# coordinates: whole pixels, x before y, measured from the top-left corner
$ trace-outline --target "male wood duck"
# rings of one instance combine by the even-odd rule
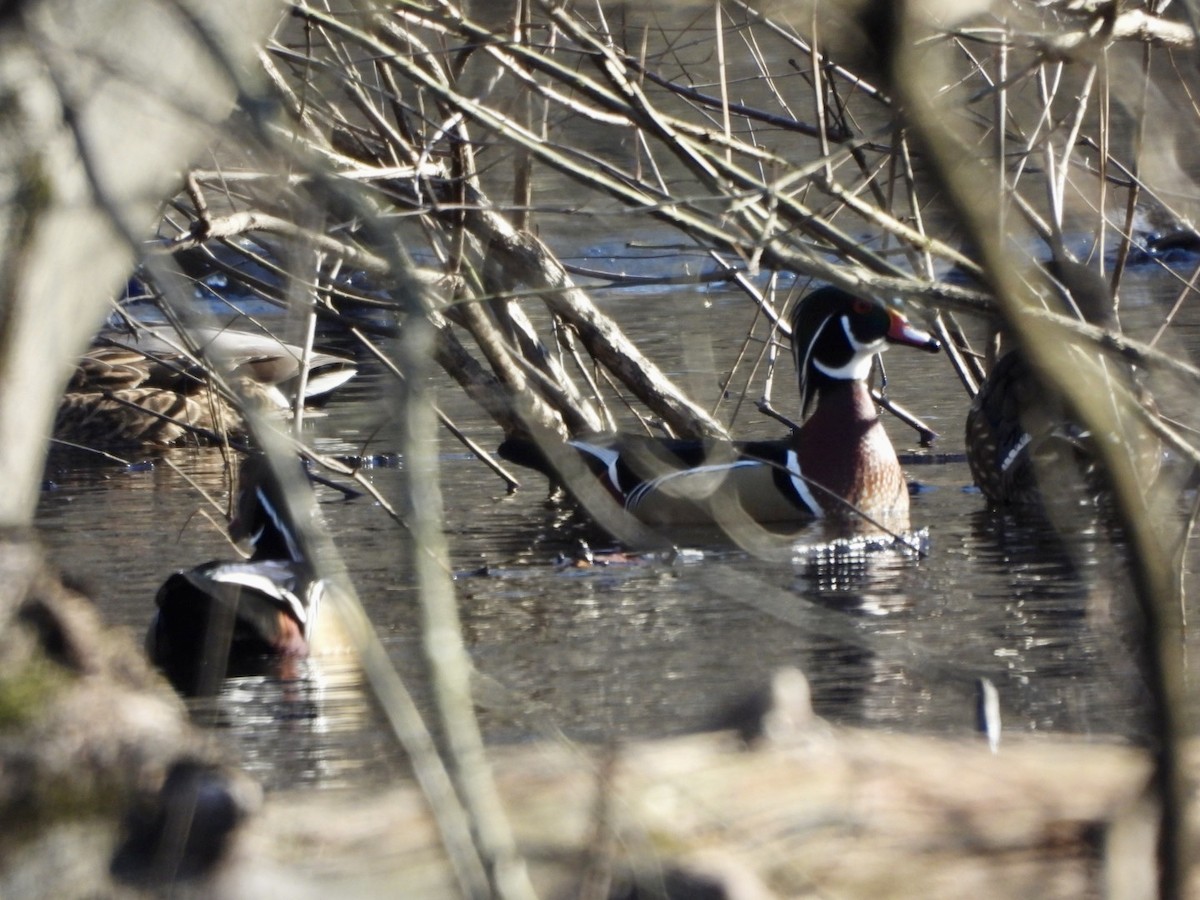
[[[229,531],[234,540],[248,540],[254,549],[249,560],[237,562],[214,561],[171,575],[156,594],[157,611],[146,638],[147,654],[181,692],[188,694],[214,694],[225,675],[251,674],[282,668],[308,655],[310,636],[325,586],[305,557],[288,520],[280,486],[262,455],[251,455],[241,467],[235,512]]]
[[[1048,499],[1040,484],[1054,483],[1057,493],[1069,504],[1078,500],[1095,501],[1108,491],[1095,454],[1092,435],[1074,420],[1061,397],[1047,390],[1020,349],[1011,349],[998,359],[981,385],[967,414],[965,440],[968,461],[974,480],[993,506],[1041,507]],[[1098,327],[1119,331],[1108,284],[1098,273],[1072,260],[1056,260],[1047,264],[1053,296],[1058,294],[1062,310]],[[1135,371],[1114,361],[1114,380],[1151,407],[1154,403],[1138,384]],[[1140,461],[1157,469],[1160,448],[1147,445]]]
[[[228,435],[239,436],[243,428],[242,418],[232,403],[213,387],[202,366],[183,353],[173,329],[152,326],[133,334],[105,332],[78,361],[59,406],[53,436],[60,441],[94,447],[165,446],[216,443]],[[265,409],[287,409],[297,392],[303,350],[267,335],[226,328],[197,328],[190,333],[205,356],[238,383],[246,397]],[[357,373],[352,361],[332,354],[313,353],[303,393],[306,402],[319,401]]]
[[[876,356],[894,343],[936,353],[940,346],[932,336],[912,326],[896,308],[879,300],[856,297],[837,287],[822,287],[799,301],[792,315],[792,348],[799,380],[802,414],[812,413],[786,440],[727,442],[662,439],[630,435],[569,441],[587,468],[628,512],[650,525],[687,525],[729,522],[731,505],[737,505],[734,515],[764,525],[797,523],[819,518],[849,521],[865,516],[894,528],[906,528],[909,503],[907,484],[866,383]],[[497,450],[502,457],[559,477],[546,452],[528,438],[509,437]]]

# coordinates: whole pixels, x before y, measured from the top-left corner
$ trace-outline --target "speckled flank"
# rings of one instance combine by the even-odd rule
[[[232,406],[215,392],[205,391],[201,394],[181,394],[172,390],[139,387],[110,391],[85,391],[68,393],[61,399],[54,427],[54,437],[59,440],[91,447],[119,448],[150,445],[166,446],[209,443],[210,435],[241,434],[242,419]]]
[[[967,414],[965,439],[968,462],[977,485],[990,502],[997,505],[1036,505],[1043,501],[1039,469],[1048,464],[1068,464],[1072,471],[1058,470],[1064,485],[1091,468],[1091,453],[1086,435],[1070,422],[1062,405],[1043,392],[1023,356],[1011,351],[998,361],[982,385]],[[1086,489],[1093,494],[1099,490],[1099,485]]]

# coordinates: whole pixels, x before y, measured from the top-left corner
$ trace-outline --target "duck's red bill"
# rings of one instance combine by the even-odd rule
[[[902,314],[893,310],[888,310],[891,322],[887,336],[887,340],[892,343],[910,346],[930,352],[938,352],[940,348],[940,342],[930,334],[913,326]]]

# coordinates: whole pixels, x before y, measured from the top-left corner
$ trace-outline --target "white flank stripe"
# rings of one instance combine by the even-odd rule
[[[732,463],[707,465],[673,471],[642,483],[626,498],[625,509],[630,512],[635,512],[637,507],[655,492],[661,490],[668,482],[695,475],[721,473],[748,466],[758,466],[763,464],[750,460],[740,460]],[[699,497],[690,497],[685,493],[672,496],[681,496],[687,499],[703,499]],[[719,484],[718,480],[713,484]]]
[[[797,454],[795,450],[787,450],[786,465],[793,488],[802,501],[807,505],[816,517],[823,517],[823,509],[813,495],[808,483],[802,475]]]

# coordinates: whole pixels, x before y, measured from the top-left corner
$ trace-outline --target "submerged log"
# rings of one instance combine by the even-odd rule
[[[1144,797],[1150,770],[1147,754],[1130,746],[1053,738],[1011,739],[994,755],[983,742],[890,734],[830,726],[818,720],[784,742],[750,749],[731,731],[596,750],[558,743],[493,749],[492,755],[498,783],[540,897],[732,897],[1074,898],[1100,896],[1117,884],[1133,890],[1154,885],[1152,806]],[[279,794],[269,798],[262,816],[249,827],[241,864],[228,871],[226,888],[235,895],[250,880],[270,878],[276,888],[340,889],[367,896],[388,889],[395,896],[452,897],[458,894],[423,803],[414,788],[401,787],[369,796]]]

